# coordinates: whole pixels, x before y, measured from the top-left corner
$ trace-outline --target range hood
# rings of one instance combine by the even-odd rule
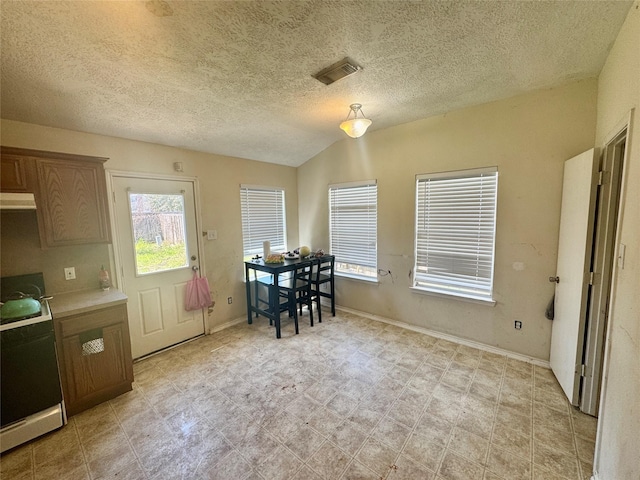
[[[14,193],[0,192],[0,210],[36,210],[35,198],[33,193]]]

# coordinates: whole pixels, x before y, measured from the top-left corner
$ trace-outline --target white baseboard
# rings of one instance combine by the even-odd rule
[[[396,326],[456,343],[489,352],[501,355],[545,368],[550,369],[550,365],[548,361],[532,357],[507,350],[466,339],[460,338],[452,335],[394,320],[388,318],[349,308],[336,305],[336,310],[361,316],[376,321]],[[212,327],[207,334],[212,334],[241,323],[247,319],[246,315]],[[330,306],[331,303],[321,298],[322,305]],[[591,480],[598,480],[596,477]]]
[[[550,365],[548,361],[525,355],[473,341],[421,327],[383,317],[349,308],[335,305],[338,310],[368,318],[372,320],[396,326],[456,343],[489,352],[501,355],[545,368],[550,369]]]
[[[242,323],[243,321],[247,321],[247,317],[245,314],[244,316],[234,319],[219,325],[217,325],[213,327],[208,330],[207,335],[215,333],[236,325]]]

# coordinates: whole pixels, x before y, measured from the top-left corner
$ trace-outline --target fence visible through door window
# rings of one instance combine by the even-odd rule
[[[185,239],[185,217],[184,198],[182,194],[150,194],[129,192],[129,202],[135,249],[136,275],[142,275],[160,272],[189,266],[187,246]]]

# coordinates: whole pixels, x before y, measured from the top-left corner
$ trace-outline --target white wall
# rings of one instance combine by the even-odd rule
[[[218,241],[204,241],[206,273],[213,291],[216,305],[209,319],[209,327],[213,328],[245,314],[246,306],[243,278],[243,261],[239,184],[246,184],[278,186],[285,189],[288,235],[288,244],[298,247],[298,225],[296,168],[204,153],[123,139],[83,133],[6,120],[2,120],[2,145],[52,151],[108,157],[105,169],[170,175],[196,177],[199,181],[203,228],[218,230]],[[93,281],[100,267],[100,257],[96,257],[97,266],[85,259],[82,272],[92,276],[89,285]],[[46,256],[69,255],[66,251],[54,248],[46,251]],[[176,160],[183,163],[184,172],[180,174],[173,171],[173,164]],[[3,265],[20,256],[3,252]],[[233,296],[233,305],[227,305],[228,296]]]
[[[627,158],[624,166],[623,195],[619,221],[619,243],[626,244],[626,257],[623,269],[614,270],[614,288],[609,320],[609,340],[606,352],[605,373],[594,464],[598,480],[640,479],[640,473],[640,122],[640,9],[640,3],[636,2],[632,7],[600,75],[598,88],[597,145],[603,146],[614,133],[615,127],[627,118],[631,109],[635,108],[634,122],[627,146]]]
[[[298,187],[301,243],[329,251],[327,184],[374,178],[378,180],[378,268],[392,271],[392,276],[380,276],[378,285],[341,278],[337,282],[337,301],[341,305],[545,360],[549,358],[551,323],[543,314],[555,287],[547,279],[555,273],[563,164],[564,160],[593,147],[596,115],[596,79],[535,92],[378,131],[373,131],[358,139],[345,138],[298,168]],[[495,307],[410,292],[414,244],[415,174],[482,167],[498,165],[499,180],[495,275]],[[515,319],[523,321],[523,330],[514,330]]]

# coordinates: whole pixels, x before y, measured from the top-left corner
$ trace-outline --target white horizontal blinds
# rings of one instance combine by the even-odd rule
[[[271,250],[277,252],[286,252],[286,234],[284,190],[276,188],[241,185],[241,200],[243,243],[243,249],[245,257],[263,253],[263,241],[270,241]]]
[[[377,269],[377,186],[374,180],[368,182],[333,185],[329,186],[330,224],[330,244],[331,254],[336,255],[336,262],[362,266]]]
[[[417,177],[416,207],[416,262],[413,286],[444,293],[487,299],[491,299],[492,294],[497,188],[497,168],[492,168],[433,175],[422,175]]]

